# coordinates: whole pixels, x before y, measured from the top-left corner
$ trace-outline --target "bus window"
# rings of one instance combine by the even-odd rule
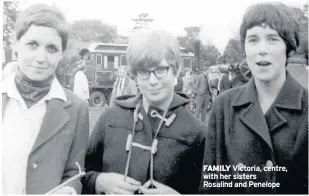
[[[107,56],[107,62],[108,60],[107,67],[109,69],[113,69],[114,67],[115,57],[113,56]]]
[[[121,65],[127,65],[127,60],[126,56],[122,56],[121,59]]]
[[[102,59],[102,55],[100,54],[96,54],[96,66],[100,66],[103,65]]]

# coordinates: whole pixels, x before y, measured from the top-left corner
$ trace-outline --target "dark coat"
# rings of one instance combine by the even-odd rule
[[[182,92],[183,86],[183,78],[179,77],[177,79],[177,85],[175,85],[174,90],[176,92]]]
[[[87,147],[89,135],[89,120],[88,105],[69,90],[64,89],[67,99],[67,103],[59,99],[52,99],[48,102],[46,112],[37,138],[33,146],[28,158],[26,181],[26,194],[44,194],[80,172],[75,164],[77,161],[83,169],[84,165],[84,159]],[[80,179],[77,179],[69,184],[69,186],[73,187],[79,195],[83,187],[82,186]],[[2,107],[5,108],[9,98],[6,94],[2,94]]]
[[[194,92],[198,94],[196,95],[211,95],[211,93],[210,89],[208,76],[203,73],[195,77],[194,82]]]
[[[189,99],[183,94],[178,94],[174,93],[174,98],[167,114],[168,118],[173,112],[177,116],[169,128],[163,125],[158,135],[158,150],[154,157],[154,180],[169,186],[181,193],[197,193],[201,176],[201,171],[205,140],[205,125],[197,119],[184,107],[189,103]],[[114,172],[124,174],[128,153],[125,149],[128,135],[133,130],[133,112],[138,102],[143,98],[139,95],[135,97],[131,96],[124,96],[116,98],[115,105],[102,114],[97,122],[90,139],[90,145],[87,152],[85,161],[86,175],[84,179],[84,194],[95,194],[95,184],[97,176],[102,172]],[[149,180],[150,160],[150,151],[137,147],[133,147],[131,161],[128,176],[137,180],[143,184]],[[153,135],[155,131],[154,127],[158,127],[159,119],[150,116],[150,112],[154,107],[150,107],[147,115],[142,105],[139,110],[143,117],[137,123],[134,141],[147,146],[151,146]],[[157,107],[156,110],[161,112]]]
[[[204,164],[209,165],[237,165],[241,163],[248,166],[256,165],[262,168],[265,166],[267,161],[275,166],[285,166],[288,172],[247,172],[247,174],[256,174],[257,179],[254,182],[280,182],[280,187],[275,189],[267,188],[206,188],[201,185],[201,192],[214,193],[236,193],[240,194],[249,193],[253,193],[257,194],[264,193],[268,194],[273,193],[283,194],[308,193],[308,91],[301,86],[298,82],[287,73],[287,78],[278,96],[270,108],[264,116],[261,108],[258,102],[255,84],[253,79],[243,86],[229,90],[218,96],[213,105],[209,121],[209,125],[207,135]],[[238,172],[229,172],[229,174],[234,174]]]
[[[223,74],[219,82],[219,90],[221,94],[225,91],[231,88],[231,85],[229,79],[229,75],[227,74]]]

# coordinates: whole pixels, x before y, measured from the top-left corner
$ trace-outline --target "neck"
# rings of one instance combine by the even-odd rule
[[[149,106],[152,105],[161,109],[164,111],[167,111],[173,99],[174,94],[172,92],[172,96],[168,96],[163,102],[159,103],[150,103],[145,97],[144,95],[143,98],[143,106],[146,112],[147,113],[149,109]]]
[[[281,90],[286,78],[286,73],[285,73],[283,74],[282,74],[277,78],[276,79],[269,82],[265,82],[261,81],[255,79],[255,83],[257,92],[258,99],[261,105],[265,106],[265,107],[267,110],[269,105],[270,106],[276,98]]]

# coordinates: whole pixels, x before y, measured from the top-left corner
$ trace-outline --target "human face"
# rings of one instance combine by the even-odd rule
[[[146,100],[152,105],[163,105],[172,95],[174,91],[175,82],[177,79],[173,72],[171,66],[168,70],[167,75],[163,78],[157,78],[153,72],[151,72],[149,78],[146,80],[142,80],[137,77],[137,81],[141,92]],[[159,68],[165,67],[169,67],[168,63],[164,58],[157,66],[151,69],[147,69],[147,71],[152,71]]]
[[[245,41],[245,51],[248,65],[255,79],[261,81],[266,82],[270,82],[277,79],[285,76],[286,54],[286,45],[283,39],[279,35],[277,31],[273,29],[266,25],[267,26],[255,26],[247,30]]]
[[[185,76],[189,78],[190,76],[191,78],[191,73],[188,71],[187,71]]]
[[[122,68],[121,67],[118,71],[118,74],[120,78],[124,78],[127,74],[126,69]]]
[[[52,75],[55,71],[62,56],[62,40],[61,38],[55,29],[48,27],[31,25],[28,29],[26,33],[18,40],[17,44],[19,68],[21,72],[31,79],[36,81],[40,81],[45,79]]]

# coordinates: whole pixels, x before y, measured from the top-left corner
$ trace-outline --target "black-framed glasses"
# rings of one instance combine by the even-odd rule
[[[169,66],[167,67],[163,67],[156,69],[152,71],[144,70],[137,70],[137,78],[141,80],[148,80],[150,76],[151,72],[152,73],[159,79],[163,79],[162,78],[166,77],[170,67]]]

